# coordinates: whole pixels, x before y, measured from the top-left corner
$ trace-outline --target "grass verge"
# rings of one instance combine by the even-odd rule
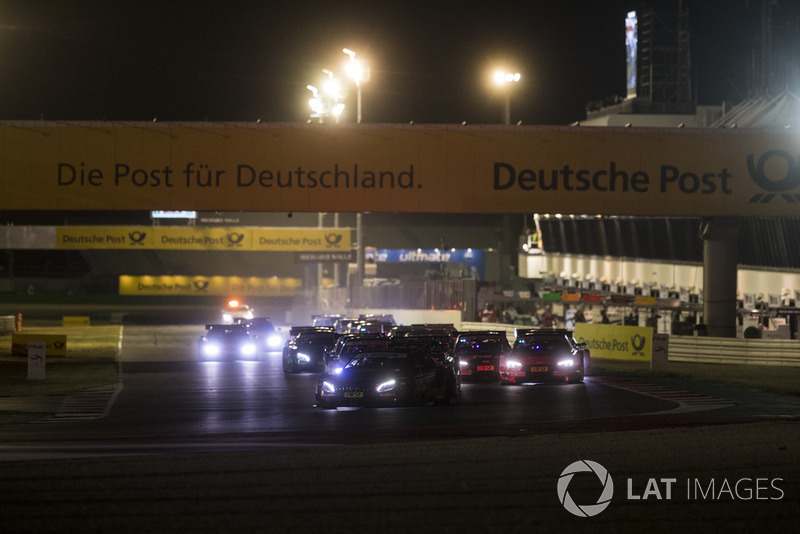
[[[63,395],[90,388],[115,384],[118,380],[117,354],[121,327],[117,325],[107,325],[70,327],[43,325],[24,327],[21,333],[30,334],[50,334],[67,335],[67,357],[47,357],[44,380],[27,380],[27,358],[11,355],[12,334],[0,336],[0,399],[11,397],[33,397]]]

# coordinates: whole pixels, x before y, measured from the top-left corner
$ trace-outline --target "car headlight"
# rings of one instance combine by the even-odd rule
[[[249,320],[253,319],[254,315],[252,311],[248,311],[244,313],[244,318]]]
[[[522,367],[522,363],[518,361],[514,360],[508,360],[506,364],[506,367],[511,370],[516,370],[521,368]]]
[[[273,334],[268,336],[266,342],[268,347],[273,348],[279,348],[283,344],[283,340],[281,336],[277,334]]]
[[[323,381],[322,384],[321,389],[325,392],[330,393],[334,393],[335,391],[335,386],[331,383],[327,381]]]
[[[257,352],[257,348],[255,343],[249,342],[245,342],[240,347],[240,351],[242,355],[249,356],[253,355]]]
[[[343,369],[343,367],[341,366],[337,366],[333,368],[333,374],[338,375],[342,373]]]
[[[392,379],[392,380],[387,381],[380,384],[376,387],[376,392],[381,393],[393,390],[396,386],[396,380]]]
[[[228,324],[234,323],[233,322],[233,316],[229,313],[223,313],[222,317],[223,323]]]
[[[221,348],[218,344],[214,343],[207,343],[202,346],[202,351],[204,355],[210,357],[214,357],[219,356],[221,352]]]
[[[465,367],[469,365],[469,362],[465,360],[461,360],[460,359],[459,364],[461,367]]]
[[[296,357],[299,362],[305,363],[309,363],[311,360],[310,356],[306,354],[302,353],[297,353]]]
[[[575,365],[575,361],[571,358],[568,358],[560,360],[557,363],[558,367],[572,367]]]

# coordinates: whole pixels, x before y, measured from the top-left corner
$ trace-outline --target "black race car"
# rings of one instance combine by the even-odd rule
[[[512,350],[505,331],[469,331],[460,332],[455,344],[455,356],[459,363],[463,380],[486,380],[497,381],[499,377],[499,370],[500,358]]]
[[[236,318],[232,321],[236,324],[245,325],[248,331],[253,337],[257,339],[262,349],[274,351],[280,349],[283,344],[283,338],[279,329],[275,327],[271,320],[267,317],[254,317],[249,319],[241,318]]]
[[[324,375],[319,379],[316,389],[317,406],[324,408],[333,408],[341,406],[389,406],[415,404],[422,402],[448,403],[459,394],[452,371],[429,356],[418,352],[401,352],[377,351],[360,353],[351,359],[337,375]]]
[[[288,373],[307,372],[323,372],[325,368],[324,357],[326,349],[333,346],[338,336],[332,327],[309,327],[301,329],[292,328],[291,332],[294,334],[285,345],[283,351],[283,370]]]
[[[348,334],[340,335],[333,346],[328,348],[325,354],[325,373],[333,375],[338,374],[347,363],[354,357],[363,352],[384,350],[389,346],[389,341],[383,334],[373,333],[367,333],[365,334]]]
[[[208,324],[204,335],[199,338],[197,350],[198,359],[204,361],[247,359],[256,359],[259,353],[258,342],[250,334],[245,325],[227,324]]]
[[[392,337],[389,345],[389,349],[401,351],[415,351],[428,355],[447,368],[451,370],[456,379],[457,386],[460,390],[461,382],[461,370],[456,358],[452,350],[451,339],[449,333],[410,332],[398,337]]]

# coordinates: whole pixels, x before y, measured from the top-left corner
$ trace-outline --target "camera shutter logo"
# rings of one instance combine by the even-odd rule
[[[770,193],[764,194],[758,193],[752,196],[748,203],[769,203],[779,192],[786,202],[800,202],[800,194],[788,192],[800,186],[800,164],[794,160],[790,154],[783,150],[771,150],[761,155],[756,165],[753,154],[747,156],[747,165],[751,179],[759,186]],[[786,168],[785,176],[778,180],[774,180],[766,175],[765,166],[773,156],[784,161]]]
[[[609,473],[603,466],[596,462],[588,460],[580,460],[571,464],[562,472],[558,481],[557,488],[559,500],[566,510],[575,515],[581,517],[592,517],[601,513],[607,508],[611,501],[613,494],[614,487],[613,482]],[[592,504],[582,505],[575,503],[567,490],[569,485],[576,473],[590,472],[595,474],[603,486],[602,492],[596,503]]]

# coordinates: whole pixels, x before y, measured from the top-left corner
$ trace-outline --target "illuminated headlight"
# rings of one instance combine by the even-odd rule
[[[327,381],[323,381],[321,386],[323,391],[329,393],[333,393],[335,392],[335,388],[333,384]]]
[[[396,386],[396,382],[394,379],[387,381],[380,384],[376,387],[376,392],[381,393],[393,390]]]
[[[221,348],[218,344],[212,343],[207,343],[203,345],[202,351],[205,356],[211,357],[215,357],[221,355]]]
[[[283,340],[281,336],[276,334],[273,334],[267,337],[267,346],[271,348],[279,348],[283,344]]]
[[[253,319],[254,315],[251,309],[244,313],[244,318],[249,320]]]
[[[240,347],[240,352],[242,355],[249,356],[256,354],[257,350],[256,344],[251,342],[246,342],[248,343],[243,343]]]
[[[343,367],[339,366],[333,368],[333,374],[338,375],[342,373],[343,369]]]
[[[572,367],[575,365],[575,361],[570,358],[566,358],[568,359],[564,359],[557,362],[558,367],[563,367],[561,368],[568,367]]]
[[[234,323],[233,322],[233,316],[229,313],[223,313],[222,317],[223,323],[228,324]]]
[[[465,367],[469,365],[469,362],[464,360],[460,360],[459,364],[461,367]]]
[[[307,354],[301,353],[297,353],[296,357],[297,357],[298,362],[305,363],[310,363],[311,359]]]
[[[522,367],[522,363],[518,361],[514,360],[511,360],[507,361],[506,366],[509,370],[517,370],[521,368]]]

